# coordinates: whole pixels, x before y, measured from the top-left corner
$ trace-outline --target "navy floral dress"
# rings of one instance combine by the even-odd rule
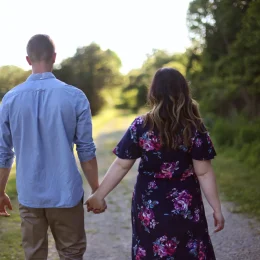
[[[137,117],[129,128],[122,139],[113,151],[120,159],[136,159],[141,158],[139,165],[139,172],[133,196],[132,207],[132,228],[133,232],[132,247],[132,259],[137,260],[215,260],[215,256],[209,235],[208,230],[199,182],[194,172],[192,163],[192,159],[201,160],[208,160],[213,159],[216,153],[208,133],[201,133],[194,131],[191,147],[186,147],[181,144],[177,150],[169,150],[161,147],[158,132],[149,130],[149,126],[143,127],[143,117]]]

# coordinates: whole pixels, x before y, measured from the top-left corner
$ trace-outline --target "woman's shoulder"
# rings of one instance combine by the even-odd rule
[[[145,115],[140,115],[136,117],[135,118],[133,121],[131,125],[132,126],[144,125],[145,123]]]
[[[190,126],[190,130],[193,136],[195,136],[199,134],[202,134],[207,133],[208,129],[207,131],[207,128],[202,120],[195,122],[195,124],[193,124]]]
[[[136,134],[141,135],[145,132],[149,130],[149,127],[147,121],[146,123],[146,119],[145,115],[140,115],[136,117],[132,122],[130,126],[130,130],[131,132],[135,132]]]

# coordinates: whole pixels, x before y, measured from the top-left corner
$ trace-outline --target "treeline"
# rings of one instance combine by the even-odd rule
[[[224,147],[233,147],[234,151],[233,156],[253,167],[259,167],[260,151],[260,66],[259,62],[260,58],[259,45],[260,47],[260,0],[235,0],[231,1],[207,0],[195,0],[191,2],[188,13],[188,24],[193,41],[193,47],[190,51],[187,69],[187,76],[193,87],[197,98],[200,100],[202,111],[207,112],[207,116],[212,119],[209,123],[211,122],[212,130],[218,144]]]
[[[112,90],[123,84],[123,77],[120,72],[121,61],[114,51],[109,50],[102,50],[99,45],[93,43],[88,46],[77,49],[75,55],[65,60],[60,64],[53,71],[57,78],[67,83],[78,87],[86,94],[90,102],[93,115],[96,115],[100,110],[104,104],[103,90]],[[25,71],[22,69],[15,66],[4,66],[0,68],[0,98],[2,98],[7,91],[25,80],[30,75],[31,71]]]
[[[153,74],[158,67],[168,66],[178,69],[185,75],[191,86],[194,97],[200,102],[201,110],[206,122],[214,136],[218,145],[226,150],[231,149],[235,157],[253,167],[259,167],[260,151],[260,66],[260,46],[260,0],[235,0],[231,1],[219,0],[195,0],[190,3],[187,20],[192,41],[192,45],[185,53],[177,55],[170,55],[162,51],[156,51],[148,57],[142,68],[130,72],[128,76],[128,82],[125,86],[122,93],[123,106],[135,110],[144,105],[146,101],[145,96]]]
[[[159,67],[172,67],[177,69],[185,75],[191,86],[194,97],[200,102],[201,110],[207,124],[210,128],[219,146],[236,149],[235,156],[251,166],[258,166],[260,155],[260,67],[259,63],[260,57],[259,47],[260,43],[260,0],[193,0],[190,4],[187,17],[187,21],[193,45],[185,53],[177,54],[170,54],[162,50],[155,50],[149,55],[141,68],[132,70],[125,76],[120,73],[121,60],[112,50],[102,50],[96,43],[76,50],[75,55],[65,60],[54,70],[54,74],[60,79],[81,89],[85,92],[90,101],[93,115],[97,114],[105,103],[110,100],[119,109],[130,109],[135,112],[146,105],[146,95],[153,75]],[[25,79],[30,74],[18,68],[9,66],[0,68],[0,96],[12,87]]]

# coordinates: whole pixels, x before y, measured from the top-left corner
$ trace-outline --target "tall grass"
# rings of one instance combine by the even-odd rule
[[[235,203],[234,211],[247,213],[260,219],[260,173],[260,166],[259,162],[260,158],[260,121],[249,122],[242,118],[236,118],[235,120],[229,119],[231,120],[216,119],[212,124],[211,135],[215,141],[218,154],[217,158],[214,163],[220,188],[224,196],[227,200]]]
[[[6,191],[12,201],[13,211],[10,211],[11,215],[9,218],[0,217],[0,259],[3,260],[18,259],[16,260],[24,259],[23,251],[21,245],[20,219],[19,215],[18,204],[16,198],[17,194],[16,189],[15,168],[15,164],[10,175]]]

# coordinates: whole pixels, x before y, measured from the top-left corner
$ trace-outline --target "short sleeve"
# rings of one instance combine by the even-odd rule
[[[113,152],[116,156],[122,159],[137,159],[141,157],[141,148],[139,145],[139,138],[138,131],[142,123],[142,119],[140,118],[136,118],[132,123],[126,132],[123,137],[114,149]]]
[[[192,159],[199,160],[209,160],[214,159],[215,155],[216,157],[216,152],[214,148],[214,146],[210,137],[209,132],[200,133],[199,131],[196,131],[194,138],[192,140],[192,144],[191,153]]]

